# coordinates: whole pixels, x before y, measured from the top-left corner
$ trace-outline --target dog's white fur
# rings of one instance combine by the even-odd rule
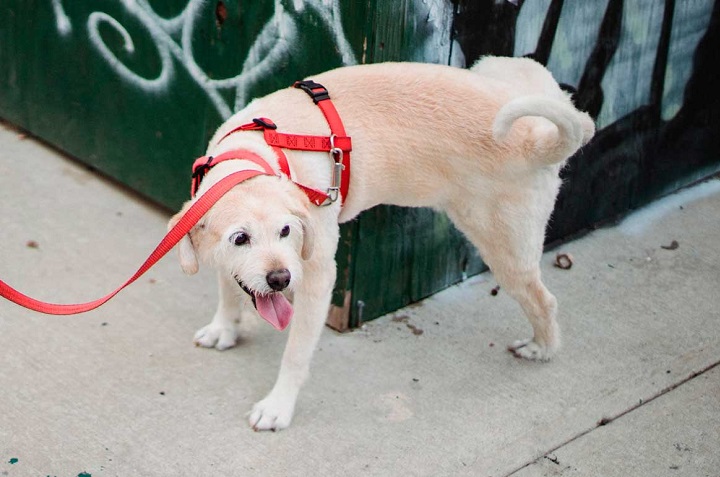
[[[546,228],[560,184],[558,173],[567,158],[593,137],[595,124],[587,114],[578,111],[545,68],[530,59],[485,57],[469,70],[428,64],[390,63],[341,68],[312,77],[327,88],[353,142],[351,186],[344,206],[315,207],[286,177],[259,176],[237,186],[214,206],[179,246],[182,269],[194,274],[200,261],[218,268],[220,300],[213,320],[195,335],[196,345],[225,349],[237,344],[236,324],[249,309],[248,298],[235,281],[239,279],[258,294],[271,292],[265,277],[271,270],[284,269],[290,271],[295,313],[277,381],[272,391],[249,412],[249,424],[256,430],[285,428],[290,424],[298,392],[308,373],[309,365],[327,314],[336,273],[334,258],[338,239],[338,223],[350,220],[364,210],[382,203],[418,207],[431,207],[445,212],[475,246],[503,289],[518,301],[533,327],[534,337],[513,343],[510,348],[517,356],[534,360],[548,360],[560,345],[556,299],[541,282],[539,265]],[[209,144],[208,155],[243,147],[261,155],[275,168],[278,160],[259,132],[238,132],[217,143],[228,131],[257,117],[268,117],[278,124],[280,132],[329,136],[329,128],[319,108],[301,91],[289,88],[254,101],[221,126]],[[294,178],[300,183],[323,190],[330,186],[331,160],[326,153],[287,150]],[[213,168],[203,181],[198,196],[224,176],[236,170],[257,167],[244,161],[227,161]],[[251,236],[249,242],[239,247],[230,242],[234,234],[240,230]],[[192,201],[170,221],[176,223]],[[291,228],[288,237],[279,233],[286,225]]]

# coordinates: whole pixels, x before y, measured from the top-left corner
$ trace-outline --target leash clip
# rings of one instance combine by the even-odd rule
[[[333,166],[331,178],[331,185],[327,191],[329,201],[326,205],[333,203],[338,199],[342,181],[342,172],[345,168],[343,161],[343,150],[335,146],[335,141],[336,135],[332,134],[330,137],[330,149],[329,154],[334,163]]]
[[[328,188],[327,193],[331,203],[335,202],[338,199],[341,182],[342,171],[344,170],[345,166],[340,162],[336,162],[333,167],[332,174],[331,183],[331,187]]]

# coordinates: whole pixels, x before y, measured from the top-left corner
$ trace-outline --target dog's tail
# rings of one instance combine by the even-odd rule
[[[499,110],[493,123],[493,136],[497,142],[502,142],[509,135],[515,121],[523,117],[530,116],[545,118],[554,124],[556,128],[544,127],[533,128],[533,134],[531,138],[534,143],[531,148],[529,160],[540,166],[556,164],[568,158],[591,139],[595,131],[594,122],[589,115],[574,108],[569,102],[540,95],[532,95],[520,97],[510,101]]]

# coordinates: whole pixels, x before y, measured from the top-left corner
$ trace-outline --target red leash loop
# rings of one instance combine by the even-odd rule
[[[174,247],[192,228],[212,206],[226,193],[236,185],[248,179],[266,173],[258,171],[240,171],[227,176],[207,190],[188,210],[178,222],[167,234],[134,275],[118,288],[104,297],[91,302],[76,304],[56,304],[39,301],[21,293],[0,280],[0,296],[5,298],[21,306],[38,312],[55,315],[69,315],[87,312],[99,307],[115,296],[123,289],[137,280]]]

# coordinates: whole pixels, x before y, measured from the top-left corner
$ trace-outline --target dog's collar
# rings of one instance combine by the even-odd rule
[[[351,138],[347,136],[342,122],[331,100],[327,89],[318,83],[309,80],[296,82],[293,86],[306,92],[321,110],[329,125],[331,133],[330,137],[279,133],[274,122],[266,118],[255,118],[253,122],[239,126],[223,136],[218,143],[235,133],[241,131],[263,131],[265,141],[276,153],[280,171],[292,180],[291,174],[287,158],[282,149],[286,149],[328,152],[333,162],[330,188],[325,193],[295,182],[315,205],[328,205],[334,203],[340,195],[343,204],[347,197],[350,183],[350,153],[352,149]],[[272,168],[258,155],[246,150],[234,150],[216,157],[205,156],[196,160],[193,166],[193,176],[191,194],[194,196],[204,175],[214,165],[227,159],[246,159],[259,165],[264,169],[266,174],[274,175]]]

